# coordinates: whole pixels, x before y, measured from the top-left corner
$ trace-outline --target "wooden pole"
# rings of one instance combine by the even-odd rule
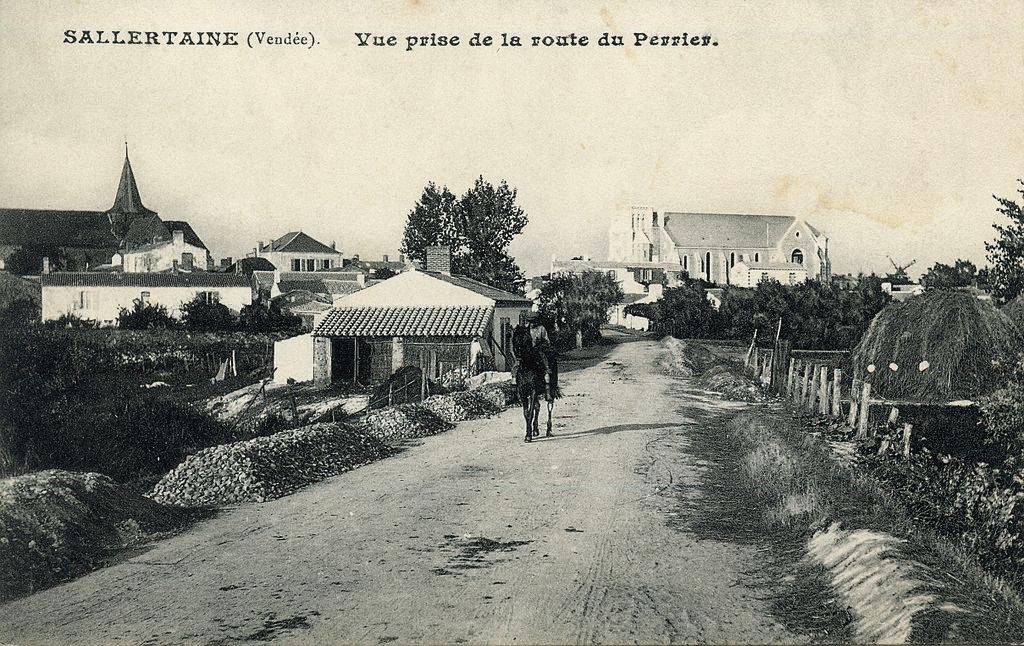
[[[841,418],[841,392],[842,372],[840,368],[835,368],[833,371],[832,394],[832,401],[831,414],[833,418]]]
[[[359,363],[359,353],[358,338],[353,337],[353,346],[354,350],[353,359],[353,366],[352,385],[358,385]]]
[[[788,369],[784,394],[792,399],[793,391],[793,383],[795,368],[795,364],[796,360],[790,358]]]
[[[894,426],[898,419],[899,415],[899,411],[898,407],[893,406],[890,411],[889,416],[887,422],[888,425]]]
[[[910,452],[910,445],[912,429],[912,424],[908,423],[904,423],[903,426],[902,438],[903,442],[902,447],[902,451],[904,458],[909,458]]]
[[[818,384],[818,376],[819,372],[812,363],[809,367],[810,376],[808,386],[807,398],[804,403],[805,407],[809,412],[813,412]]]
[[[862,438],[867,437],[869,417],[870,417],[870,407],[871,383],[864,383],[862,389],[860,405],[860,419],[859,419],[857,436]]]
[[[856,417],[858,406],[858,387],[857,380],[853,380],[851,387],[851,398],[847,425],[851,430],[855,427],[856,421]]]
[[[801,361],[801,381],[800,396],[797,403],[801,406],[805,404],[808,389],[809,363],[805,361]]]
[[[827,416],[829,412],[829,394],[828,371],[828,367],[824,365],[820,366],[819,387],[819,391],[818,395],[819,401],[819,413],[823,416]]]

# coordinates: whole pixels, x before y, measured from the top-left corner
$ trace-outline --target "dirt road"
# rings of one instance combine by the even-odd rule
[[[356,470],[272,503],[234,508],[123,562],[0,608],[0,643],[196,643],[281,640],[291,642],[497,642],[501,643],[656,642],[771,642],[807,640],[784,629],[743,580],[760,564],[754,548],[699,538],[688,530],[687,501],[700,505],[702,464],[686,452],[689,428],[732,413],[739,406],[708,399],[686,384],[662,375],[655,366],[661,350],[655,341],[619,343],[605,356],[564,374],[566,396],[556,408],[556,437],[524,444],[521,414],[514,409],[492,419],[467,422],[396,456]]]

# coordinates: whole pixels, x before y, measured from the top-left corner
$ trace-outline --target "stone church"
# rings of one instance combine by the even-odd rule
[[[692,277],[721,285],[735,284],[749,287],[747,274],[768,277],[790,277],[829,280],[831,276],[831,264],[829,258],[829,237],[803,220],[792,216],[655,211],[651,206],[630,206],[628,214],[616,217],[609,230],[609,260],[620,262],[648,262],[677,264]]]
[[[113,204],[103,211],[0,208],[0,270],[11,255],[23,247],[56,251],[59,257],[52,259],[55,269],[70,271],[84,271],[113,263],[120,264],[129,253],[145,251],[141,247],[167,246],[176,250],[179,239],[184,239],[187,256],[196,256],[196,269],[207,269],[210,261],[206,247],[187,223],[161,220],[156,213],[143,204],[129,158],[126,144],[123,166]],[[131,271],[161,271],[172,267],[170,260],[166,266],[141,268],[130,266],[124,268]]]

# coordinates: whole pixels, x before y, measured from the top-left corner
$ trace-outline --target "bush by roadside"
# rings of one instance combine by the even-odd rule
[[[93,473],[73,473],[51,470],[0,480],[0,601],[7,600],[80,575],[96,567],[112,551],[145,542],[151,533],[169,531],[186,522],[193,516],[184,510],[163,506],[116,484],[108,477]]]

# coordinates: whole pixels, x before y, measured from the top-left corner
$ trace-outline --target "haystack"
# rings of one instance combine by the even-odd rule
[[[869,381],[878,397],[936,402],[973,398],[998,386],[1005,374],[1004,369],[1011,367],[1024,346],[1021,333],[1008,317],[989,303],[962,292],[935,290],[902,302],[890,304],[875,317],[852,357],[855,376]],[[868,365],[874,365],[875,371],[869,374]]]

